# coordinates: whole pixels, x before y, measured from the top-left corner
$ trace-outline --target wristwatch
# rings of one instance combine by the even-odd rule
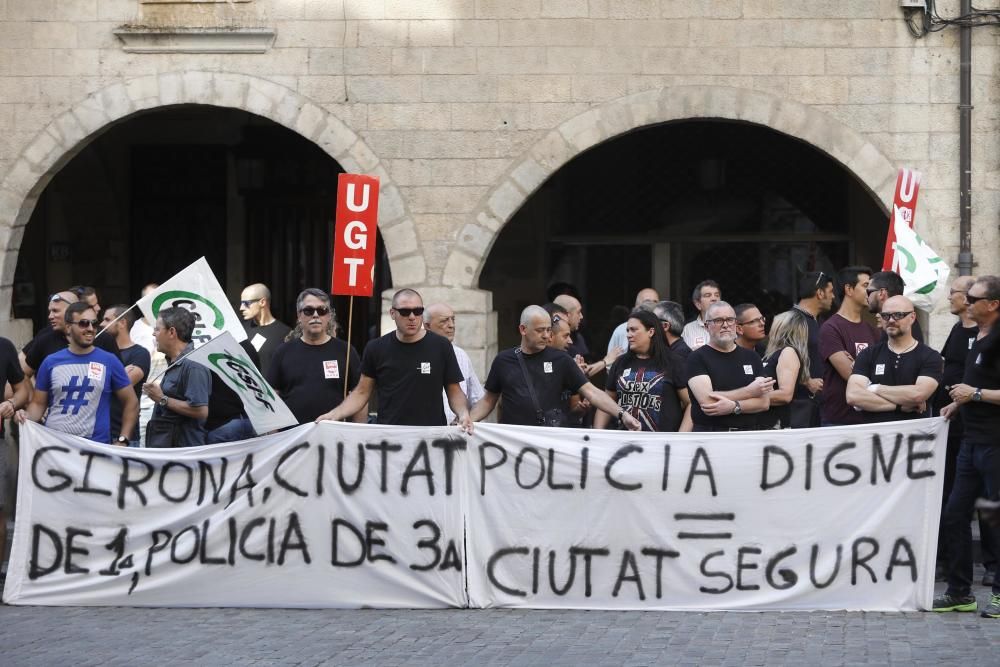
[[[619,410],[617,417],[620,423],[622,420],[622,418],[624,414],[624,410]]]
[[[737,416],[742,414],[742,410],[739,401],[734,401],[734,408],[732,414]]]
[[[125,435],[120,435],[115,439],[115,443],[121,445],[127,445],[129,442],[128,437],[127,439]]]
[[[168,398],[167,396],[163,396],[157,403],[160,407],[167,408]]]
[[[982,392],[981,388],[976,388],[972,395],[971,401],[979,402],[982,401]]]

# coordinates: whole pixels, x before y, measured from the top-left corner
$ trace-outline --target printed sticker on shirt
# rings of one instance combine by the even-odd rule
[[[553,367],[552,362],[543,362],[543,369],[544,373],[548,373],[549,374],[553,372]]]
[[[705,338],[700,336],[696,336],[694,339],[695,345],[698,346],[704,345],[706,342]]]
[[[255,350],[259,352],[262,347],[267,341],[265,337],[259,333],[256,333],[254,337],[250,341]]]
[[[431,374],[431,364],[428,362],[421,362],[420,367],[420,374]]]
[[[753,369],[752,365],[746,364],[744,365],[743,366],[743,370],[746,375],[753,375]]]
[[[100,382],[103,380],[104,370],[104,365],[97,362],[90,362],[88,368],[88,378],[95,382]]]
[[[630,368],[625,368],[622,374],[623,377],[630,377],[632,373],[632,369]]]
[[[968,349],[971,350],[975,341],[975,338],[969,338],[968,343]]]
[[[982,364],[982,357],[981,353],[977,355],[977,357],[975,363],[976,366],[981,366]]]
[[[885,364],[876,364],[875,373],[875,375],[884,375],[885,368]]]
[[[324,375],[325,379],[340,379],[338,360],[325,360],[323,364]]]
[[[855,357],[868,347],[869,344],[866,342],[855,342]]]

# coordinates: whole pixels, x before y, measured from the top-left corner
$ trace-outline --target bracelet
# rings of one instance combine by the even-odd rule
[[[5,399],[3,402],[11,403],[10,404],[15,413],[18,409],[16,405],[12,399]]]

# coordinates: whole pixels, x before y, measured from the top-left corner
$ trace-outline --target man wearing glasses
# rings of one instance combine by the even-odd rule
[[[65,314],[69,306],[79,302],[89,306],[86,302],[82,302],[73,291],[62,291],[51,295],[48,304],[48,319],[50,326],[42,330],[23,347],[22,369],[27,377],[33,376],[45,358],[54,353],[67,348],[68,344],[69,325],[65,322]],[[113,336],[97,336],[93,345],[110,353],[120,360],[120,353]],[[91,307],[96,314],[98,309]]]
[[[933,611],[976,611],[977,599],[971,594],[972,560],[970,517],[977,498],[982,496],[995,501],[1000,493],[1000,446],[997,441],[1000,427],[1000,276],[985,276],[977,279],[966,293],[967,312],[979,327],[979,333],[968,355],[961,383],[953,385],[949,391],[952,402],[941,410],[941,415],[950,418],[960,412],[964,425],[963,439],[957,462],[956,479],[943,514],[942,525],[948,549],[948,585],[944,594],[933,601]],[[1000,618],[1000,582],[993,581],[991,600],[980,615],[990,618]],[[994,536],[994,554],[1000,548]]]
[[[943,360],[938,352],[915,339],[911,332],[915,316],[914,305],[905,296],[894,296],[884,302],[880,315],[887,338],[862,351],[855,361],[852,374],[847,384],[846,399],[848,404],[862,411],[863,421],[869,423],[913,419],[930,416],[930,402],[942,378]]]
[[[340,405],[345,396],[345,384],[349,392],[355,388],[360,378],[361,360],[358,354],[348,343],[333,336],[332,320],[334,316],[328,293],[316,288],[307,288],[298,295],[296,302],[298,324],[302,331],[302,336],[282,344],[275,350],[266,378],[276,390],[300,423],[310,423],[329,410]],[[363,405],[351,415],[353,421],[363,423],[367,420],[367,405]]]
[[[769,392],[773,390],[774,379],[765,377],[760,355],[736,345],[737,318],[731,305],[724,301],[717,301],[707,306],[704,314],[709,336],[707,344],[693,350],[687,358],[686,369],[691,399],[691,414],[695,432],[756,430],[758,422],[756,414],[767,411],[770,405]]]
[[[26,409],[17,412],[17,420],[22,423],[27,419],[38,422],[45,416],[44,424],[55,430],[84,437],[100,443],[127,446],[136,426],[138,417],[138,401],[122,363],[114,355],[93,346],[100,321],[94,309],[86,303],[73,303],[65,310],[64,322],[68,330],[68,347],[46,357],[39,366],[33,396]],[[112,392],[122,405],[121,432],[111,433],[110,405]]]
[[[766,330],[766,319],[757,307],[750,302],[736,305],[735,310],[737,321],[736,329],[738,336],[735,342],[741,347],[753,351],[762,357],[765,350]]]
[[[891,271],[880,271],[871,276],[867,292],[869,312],[877,316],[884,307],[885,302],[891,297],[903,295],[905,285],[903,279],[898,273]],[[910,332],[916,340],[923,342],[924,338],[920,324],[915,318]],[[879,320],[879,325],[883,328],[882,338],[884,341],[887,335],[884,326],[884,320]]]
[[[283,343],[291,328],[275,318],[271,310],[271,294],[269,288],[261,282],[247,286],[241,293],[240,310],[250,343],[258,353],[261,372],[266,376],[275,350]]]
[[[316,421],[345,419],[362,410],[377,387],[378,399],[377,424],[435,426],[447,424],[441,398],[442,388],[446,393],[449,404],[463,430],[472,431],[468,402],[460,387],[463,376],[452,345],[447,339],[424,328],[423,321],[424,306],[420,294],[411,289],[401,289],[393,295],[390,317],[395,321],[396,329],[367,344],[361,363],[361,377],[356,389],[338,407],[318,417]]]

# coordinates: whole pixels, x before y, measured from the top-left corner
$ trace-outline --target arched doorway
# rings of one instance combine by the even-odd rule
[[[875,264],[880,261],[887,223],[884,208],[849,171],[814,146],[761,125],[717,119],[693,119],[650,125],[617,136],[576,156],[543,183],[509,220],[498,237],[480,275],[479,287],[492,291],[499,324],[499,346],[515,344],[517,317],[524,305],[544,299],[547,286],[558,280],[577,286],[584,300],[587,339],[601,351],[617,321],[609,312],[616,306],[631,307],[637,290],[654,285],[663,297],[678,301],[695,315],[689,296],[695,284],[708,277],[720,283],[724,298],[732,303],[755,302],[768,317],[791,306],[799,277],[806,271],[821,270],[831,273],[849,263]]]
[[[15,272],[12,307],[14,318],[32,318],[38,328],[44,324],[47,294],[74,284],[94,285],[104,305],[135,302],[143,285],[164,280],[203,254],[235,303],[243,286],[260,281],[270,286],[276,317],[294,324],[296,294],[307,286],[330,288],[337,175],[345,170],[313,142],[268,119],[237,109],[200,105],[176,105],[134,115],[103,132],[59,170],[44,189],[26,227]],[[364,308],[355,308],[352,340],[359,349],[366,343],[368,327],[379,324],[379,299],[370,299]],[[382,239],[375,290],[387,289],[392,284]],[[338,297],[334,302],[346,328],[347,299]]]

